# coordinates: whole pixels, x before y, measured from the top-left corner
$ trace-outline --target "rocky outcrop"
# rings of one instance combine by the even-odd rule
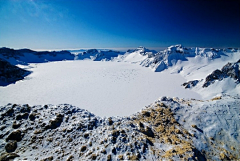
[[[146,107],[139,112],[127,117],[118,117],[100,118],[91,113],[86,110],[66,104],[56,106],[52,105],[36,106],[9,104],[0,108],[1,119],[0,119],[1,129],[0,147],[0,153],[2,158],[19,156],[19,159],[36,160],[159,160],[163,159],[186,160],[215,160],[223,158],[238,159],[239,143],[238,132],[235,125],[240,121],[237,112],[239,109],[239,99],[224,101],[225,96],[207,101],[185,100],[174,98],[162,97],[154,103]],[[231,118],[233,124],[226,126],[222,123],[225,117]],[[30,113],[29,117],[25,119],[16,120],[16,116],[20,115],[26,113]],[[12,127],[12,123],[21,125],[17,130]],[[224,106],[229,107],[230,113],[223,109]],[[227,130],[234,134],[230,136]],[[211,107],[211,111],[206,109]]]
[[[234,79],[235,81],[236,79],[236,83],[240,83],[240,58],[237,62],[233,63],[228,63],[224,66],[223,66],[221,70],[218,69],[214,71],[209,75],[207,76],[203,85],[203,87],[207,87],[212,84],[217,80],[220,81],[224,79],[224,78],[228,78],[229,77]]]
[[[193,151],[194,147],[188,140],[179,135],[183,135],[172,126],[180,126],[173,117],[171,111],[167,106],[159,105],[149,106],[149,108],[140,113],[127,117],[122,118],[118,117],[100,118],[85,110],[69,105],[61,105],[57,106],[49,105],[42,106],[14,105],[8,105],[0,108],[2,116],[0,124],[4,123],[11,126],[3,128],[2,133],[10,132],[3,136],[0,147],[5,147],[4,151],[0,148],[3,158],[6,152],[13,152],[20,156],[20,159],[26,158],[29,160],[45,160],[50,157],[53,160],[68,160],[69,158],[75,160],[115,160],[119,159],[126,160],[144,160],[152,158],[158,159],[162,157],[168,158],[163,151],[161,154],[155,153],[151,150],[156,149],[155,144],[162,142],[167,145],[173,147],[175,143],[172,137],[181,144],[191,144],[185,148],[184,153],[177,151],[176,156],[182,155],[185,158],[189,158],[189,154],[194,157],[198,157]],[[25,113],[30,113],[29,117],[25,119],[16,120],[16,116],[24,114]],[[12,121],[15,124],[21,124],[20,128],[16,130],[12,127]],[[160,125],[166,130],[161,132],[158,130]],[[13,116],[8,115],[10,108]],[[191,137],[188,133],[185,137]]]
[[[195,87],[199,82],[199,80],[192,80],[194,81],[189,81],[185,83],[184,83],[181,85],[185,87],[185,89]]]
[[[30,74],[31,72],[28,71],[20,68],[16,66],[12,65],[8,62],[2,59],[0,59],[0,86],[6,86],[12,83],[16,83],[14,82],[24,79],[24,77]]]

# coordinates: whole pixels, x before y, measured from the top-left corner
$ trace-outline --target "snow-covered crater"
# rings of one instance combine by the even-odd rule
[[[0,105],[5,105],[8,103],[19,103],[23,104],[27,103],[31,105],[40,104],[58,104],[65,103],[72,104],[90,111],[100,116],[127,116],[138,111],[143,107],[149,104],[160,96],[168,95],[172,97],[193,98],[199,99],[202,97],[194,92],[185,89],[180,86],[186,81],[181,75],[175,75],[167,73],[168,72],[155,73],[148,69],[140,66],[122,62],[103,62],[81,61],[64,61],[60,62],[54,62],[38,64],[33,64],[24,67],[33,72],[23,80],[4,88],[0,87],[0,96],[1,98]]]

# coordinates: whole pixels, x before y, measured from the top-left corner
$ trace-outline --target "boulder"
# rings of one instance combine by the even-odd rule
[[[17,146],[17,141],[14,141],[7,143],[5,147],[6,152],[11,153],[9,152],[14,152],[16,150]]]
[[[55,129],[60,126],[63,120],[64,115],[60,114],[57,114],[55,119],[54,120],[50,120],[48,126],[47,124],[46,129]]]
[[[18,130],[14,131],[8,135],[8,138],[7,136],[6,141],[12,140],[21,141],[23,136],[21,130]]]

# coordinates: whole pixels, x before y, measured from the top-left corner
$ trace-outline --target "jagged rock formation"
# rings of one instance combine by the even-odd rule
[[[185,87],[185,89],[194,87],[198,84],[199,80],[192,80],[194,81],[189,81],[185,83],[184,83],[181,85]]]
[[[24,79],[24,77],[30,74],[31,72],[20,68],[16,66],[12,65],[8,62],[1,59],[0,60],[0,86],[6,86],[12,83],[16,83],[14,82]]]
[[[235,81],[236,79],[236,83],[240,83],[240,59],[235,63],[228,63],[224,66],[223,67],[221,70],[218,69],[214,71],[209,75],[207,76],[203,85],[203,87],[207,87],[212,84],[217,80],[220,81],[224,79],[225,78],[229,77],[234,79]]]
[[[217,98],[209,101],[204,102],[195,100],[184,100],[176,98],[172,98],[162,97],[154,103],[129,117],[117,117],[101,118],[83,109],[66,104],[56,106],[50,105],[36,106],[9,104],[0,108],[0,127],[1,131],[0,136],[0,150],[1,158],[14,158],[32,160],[132,160],[159,160],[163,159],[184,160],[204,160],[208,159],[212,160],[227,159],[239,159],[239,126],[239,119],[238,114],[234,111],[239,110],[240,104],[239,98],[228,98],[226,103],[226,97]],[[225,117],[221,117],[217,122],[218,115],[229,115],[232,119],[234,125],[225,126],[222,122]],[[224,111],[223,105],[232,109],[228,112]],[[216,117],[211,114],[218,110]],[[209,119],[213,121],[217,125],[212,125]],[[197,115],[192,115],[191,111],[195,111]],[[228,134],[234,131],[235,135]],[[204,111],[211,107],[210,111]]]
[[[100,50],[94,49],[91,49],[87,50],[83,52],[76,54],[75,60],[80,60],[89,59],[95,61],[109,61],[116,57],[120,55],[122,55],[125,53],[123,52],[116,51],[110,50]]]

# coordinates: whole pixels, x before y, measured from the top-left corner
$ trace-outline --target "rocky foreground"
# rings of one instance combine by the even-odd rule
[[[176,98],[171,98],[163,97],[152,104],[146,107],[139,112],[128,117],[117,117],[101,118],[83,109],[67,104],[55,105],[41,105],[35,106],[11,104],[0,107],[0,161],[13,159],[18,160],[119,160],[190,160],[233,160],[240,159],[240,101],[240,97],[222,96],[207,101],[191,100],[184,100]]]

